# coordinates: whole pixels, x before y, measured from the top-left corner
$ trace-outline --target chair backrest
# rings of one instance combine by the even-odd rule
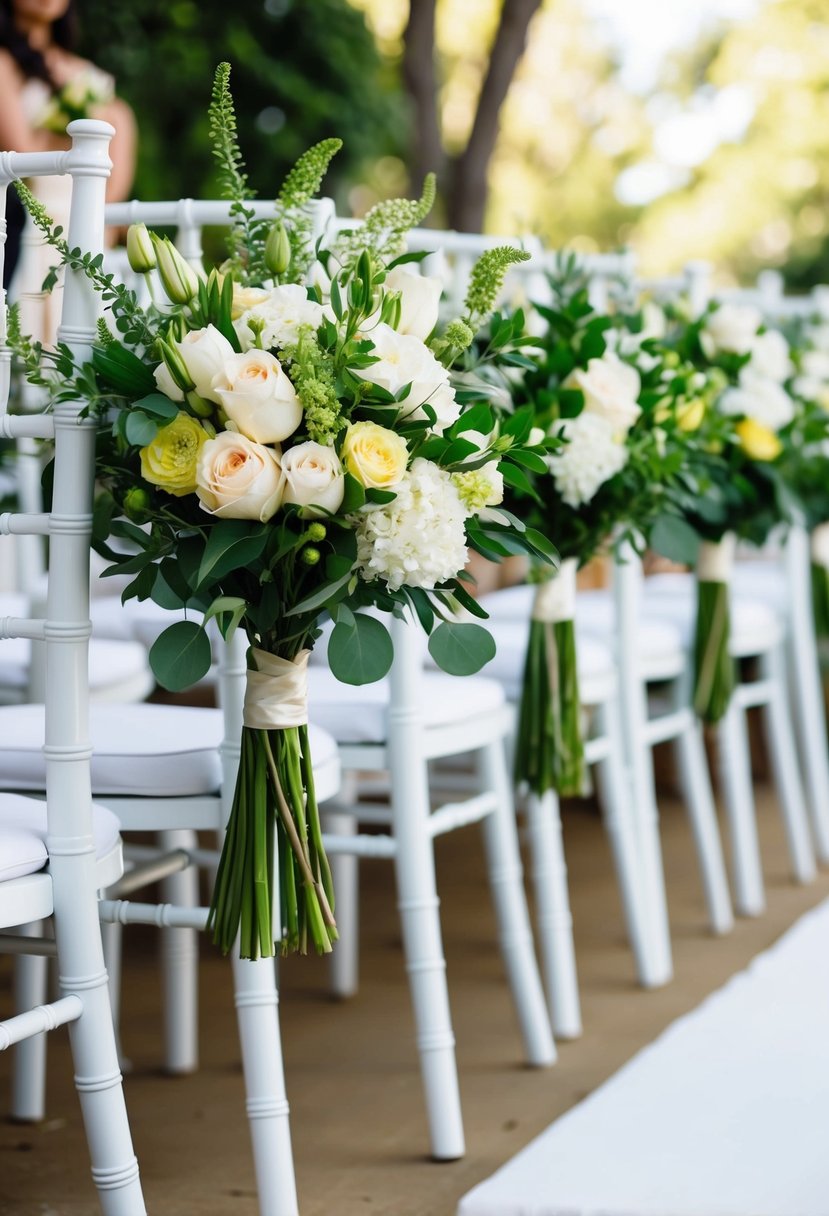
[[[49,584],[45,620],[3,619],[0,637],[23,637],[45,641],[47,678],[45,724],[46,783],[49,843],[57,911],[61,890],[65,898],[75,882],[94,885],[95,852],[92,839],[88,723],[89,566],[95,450],[95,419],[84,417],[84,401],[56,401],[50,413],[12,416],[7,413],[11,356],[7,344],[5,293],[0,296],[0,434],[10,438],[55,439],[54,479],[51,512],[4,513],[0,518],[0,534],[49,535]],[[93,255],[103,251],[105,190],[111,167],[108,149],[114,130],[105,122],[83,120],[70,123],[71,148],[62,153],[0,153],[0,203],[4,204],[7,187],[15,179],[68,174],[71,180],[71,206],[67,237],[68,246]],[[100,310],[100,298],[83,272],[67,267],[58,337],[82,363],[90,354]],[[5,241],[5,224],[0,221],[0,263]],[[67,974],[71,974],[72,944],[64,961]]]

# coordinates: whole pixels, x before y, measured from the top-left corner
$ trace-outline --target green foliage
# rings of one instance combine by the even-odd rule
[[[482,319],[489,315],[493,308],[503,285],[504,278],[509,267],[529,260],[531,254],[510,246],[500,246],[484,252],[477,260],[471,273],[465,301],[465,315],[464,320],[473,330],[478,328]]]
[[[359,229],[343,231],[335,245],[335,254],[344,265],[350,266],[366,249],[389,263],[404,253],[406,234],[413,228],[422,223],[431,210],[435,200],[436,190],[435,174],[429,173],[424,180],[421,196],[417,199],[388,199],[375,204],[366,215]]]
[[[219,0],[136,0],[115,5],[108,0],[79,0],[81,52],[115,75],[118,92],[134,109],[139,125],[138,172],[132,194],[138,198],[217,197],[220,166],[211,164],[210,128],[203,109],[208,99],[206,85],[220,60],[234,64],[233,87],[239,139],[244,149],[249,192],[273,199],[281,180],[305,149],[337,132],[346,144],[329,187],[339,192],[379,157],[400,153],[404,121],[403,102],[394,87],[393,71],[382,61],[362,14],[344,0],[239,0],[231,6]]]

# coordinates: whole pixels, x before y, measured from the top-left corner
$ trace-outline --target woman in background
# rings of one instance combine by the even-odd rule
[[[128,197],[134,173],[136,137],[135,119],[128,105],[116,97],[113,78],[75,54],[76,5],[73,0],[0,0],[0,149],[27,152],[67,149],[66,123],[75,117],[95,117],[112,123],[116,131],[110,150],[113,166],[107,189],[107,201],[120,201]],[[46,343],[53,343],[61,300],[42,294],[41,285],[56,257],[30,226],[24,228],[24,217],[14,190],[10,188],[7,212],[8,232],[4,284],[8,284],[18,262],[12,293],[20,302],[23,330]],[[36,178],[32,186],[53,220],[67,229],[71,182],[68,178]]]

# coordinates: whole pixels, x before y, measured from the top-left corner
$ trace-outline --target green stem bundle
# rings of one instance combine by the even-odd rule
[[[531,620],[520,705],[515,762],[516,781],[527,785],[531,792],[540,796],[552,789],[561,795],[578,795],[584,791],[584,759],[574,623],[572,619],[552,621]]]
[[[720,721],[727,709],[736,684],[736,664],[730,653],[730,625],[729,588],[727,583],[703,580],[697,580],[697,612],[694,651],[694,707],[701,720],[712,724]]]
[[[813,562],[811,568],[811,578],[813,613],[817,638],[821,641],[829,640],[829,569],[821,563]]]

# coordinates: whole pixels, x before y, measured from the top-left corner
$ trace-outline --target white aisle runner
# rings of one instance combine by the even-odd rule
[[[458,1216],[829,1216],[829,905],[828,901],[801,919],[783,938],[689,1014],[679,1019],[592,1095],[553,1124],[505,1166],[462,1198]]]

